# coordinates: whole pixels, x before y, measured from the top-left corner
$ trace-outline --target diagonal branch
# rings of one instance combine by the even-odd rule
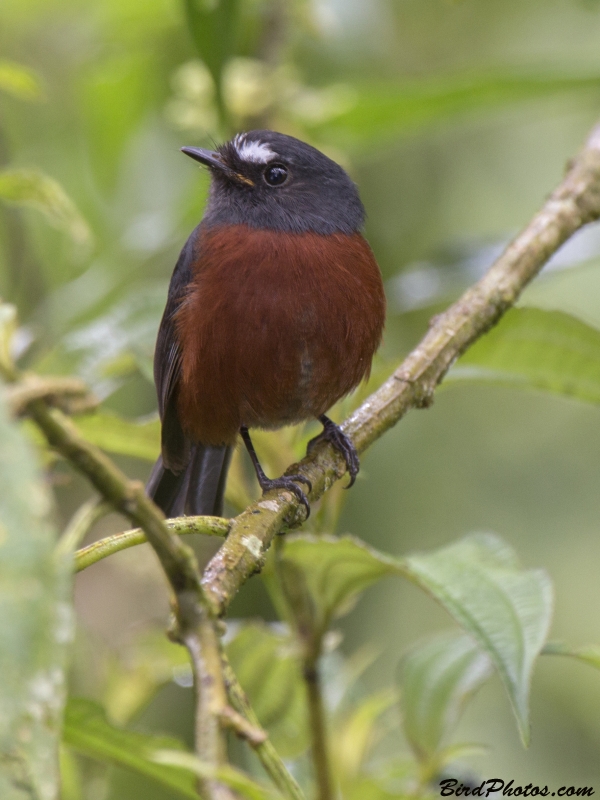
[[[157,555],[175,596],[176,627],[172,637],[187,647],[192,663],[196,701],[196,747],[199,757],[214,768],[226,762],[224,727],[222,720],[227,704],[224,676],[221,668],[218,623],[201,587],[199,570],[193,552],[167,527],[163,514],[146,495],[141,482],[129,480],[103,452],[85,440],[70,420],[57,409],[50,409],[45,399],[36,398],[27,403],[27,412],[43,432],[49,444],[57,450],[85,475],[108,502],[142,529]],[[229,787],[217,780],[198,778],[200,793],[209,800],[233,800],[234,796]],[[18,376],[10,373],[6,376],[15,380]]]
[[[582,226],[600,217],[600,124],[592,131],[583,149],[569,165],[565,178],[522,232],[508,247],[483,278],[468,290],[445,312],[432,320],[428,333],[390,378],[355,411],[342,426],[361,453],[400,420],[409,409],[430,405],[435,389],[455,359],[500,319],[503,313],[515,303],[522,290],[541,269],[551,255]],[[202,581],[206,595],[216,613],[223,614],[241,585],[255,572],[262,568],[265,555],[275,535],[297,523],[303,517],[297,501],[289,492],[274,490],[234,519],[227,539],[206,568]],[[300,473],[312,482],[311,500],[316,501],[344,472],[341,458],[324,442],[297,465],[291,466],[287,473]]]

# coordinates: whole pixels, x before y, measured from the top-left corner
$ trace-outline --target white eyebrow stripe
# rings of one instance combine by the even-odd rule
[[[259,141],[247,141],[244,135],[237,135],[233,142],[239,156],[243,160],[258,163],[266,163],[279,154],[271,150],[267,144]]]

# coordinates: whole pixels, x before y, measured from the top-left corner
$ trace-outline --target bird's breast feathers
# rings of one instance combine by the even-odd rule
[[[368,373],[373,355],[381,340],[385,313],[385,302],[380,272],[369,246],[360,233],[320,235],[311,233],[295,234],[236,225],[202,230],[197,246],[192,279],[186,298],[177,313],[176,328],[182,355],[182,376],[178,399],[181,419],[192,421],[190,434],[209,445],[233,442],[239,426],[271,428],[318,416],[355,387]]]

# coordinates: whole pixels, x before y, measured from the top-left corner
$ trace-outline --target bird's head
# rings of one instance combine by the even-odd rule
[[[342,167],[315,148],[293,137],[269,130],[257,130],[238,134],[231,140],[214,151],[191,147],[181,148],[184,153],[208,167],[212,177],[209,201],[203,223],[207,227],[222,225],[244,224],[254,227],[299,233],[309,231],[325,235],[337,232],[351,234],[362,228],[365,213],[355,185]]]

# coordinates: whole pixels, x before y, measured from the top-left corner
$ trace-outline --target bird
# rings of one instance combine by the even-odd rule
[[[263,494],[273,488],[290,490],[309,513],[310,482],[300,474],[268,479],[261,466],[250,435],[250,429],[272,430],[317,418],[324,431],[308,443],[309,452],[318,441],[327,440],[343,455],[352,486],[360,467],[357,452],[349,437],[325,413],[369,375],[374,355],[382,339],[386,307],[381,271],[362,232],[366,214],[356,186],[344,169],[318,149],[296,138],[270,129],[241,132],[214,150],[183,146],[180,151],[209,169],[211,181],[205,214],[184,245],[172,275],[155,348],[154,373],[161,424],[161,453],[147,482],[147,493],[168,517],[187,515],[222,515],[225,484],[232,451],[240,435],[248,451]]]

